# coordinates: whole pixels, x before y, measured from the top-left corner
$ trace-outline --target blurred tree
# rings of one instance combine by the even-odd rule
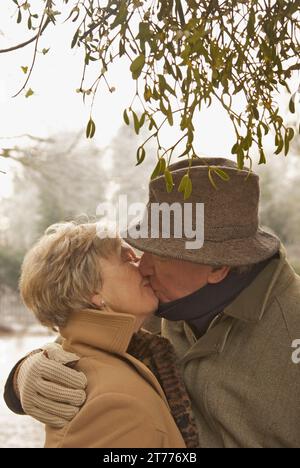
[[[7,246],[0,246],[0,292],[2,288],[3,290],[4,285],[9,287],[14,290],[16,290],[18,284],[20,265],[22,261],[22,253],[18,252],[13,249],[7,249]]]
[[[36,61],[41,36],[50,24],[56,25],[60,14],[65,14],[65,22],[74,24],[75,33],[71,45],[82,47],[84,52],[84,71],[78,91],[84,99],[91,98],[91,114],[86,131],[86,136],[92,139],[97,128],[92,116],[93,102],[100,83],[103,79],[112,93],[115,89],[108,83],[107,72],[109,67],[116,59],[124,56],[128,58],[133,79],[136,83],[136,92],[130,105],[124,112],[124,120],[128,125],[131,121],[137,134],[144,125],[149,125],[150,137],[156,140],[158,162],[153,175],[164,173],[168,192],[173,189],[172,177],[168,170],[168,165],[175,151],[192,159],[198,156],[194,146],[196,112],[216,100],[223,106],[234,127],[236,139],[231,151],[236,156],[240,169],[244,166],[245,159],[251,159],[252,150],[257,148],[260,156],[259,163],[265,163],[264,138],[271,129],[274,133],[276,153],[287,152],[296,131],[285,124],[275,98],[284,86],[291,94],[289,108],[294,114],[297,93],[292,93],[289,87],[290,79],[300,68],[300,55],[299,26],[300,0],[105,0],[64,1],[60,7],[52,0],[40,0],[32,4],[27,0],[11,0],[15,3],[17,23],[25,22],[29,30],[35,30],[34,36],[25,42],[0,51],[5,54],[35,42],[32,64],[23,70],[27,77],[19,93],[24,90],[27,98],[35,92],[27,86]],[[180,129],[178,140],[168,148],[162,147],[160,136],[162,125],[178,123]],[[146,157],[145,146],[143,142],[137,150],[137,160],[140,165]],[[191,181],[188,176],[184,180],[184,196],[188,198]],[[243,106],[243,112],[236,111],[236,95]],[[137,112],[141,107],[144,113],[139,117]],[[50,49],[42,49],[43,54],[47,55]],[[218,172],[218,176],[226,178],[226,174]],[[211,166],[209,173],[217,171]],[[95,72],[94,61],[98,64]]]
[[[134,156],[134,148],[135,142],[133,142],[131,133],[128,127],[122,126],[117,135],[112,141],[108,149],[108,156],[113,161],[109,172],[110,181],[115,185],[115,189],[111,199],[116,202],[117,195],[127,194],[129,203],[136,202],[146,202],[148,197],[148,185],[152,170],[152,162],[155,155],[155,149],[151,146],[151,142],[148,144],[147,151],[150,157],[145,160],[144,164],[137,167],[134,166],[135,159]],[[138,141],[143,139],[145,132],[142,131],[138,138]],[[131,160],[133,164],[129,164]]]
[[[276,158],[271,165],[264,167],[260,167],[259,171],[260,177],[261,194],[260,215],[262,224],[272,229],[279,237],[287,249],[290,258],[296,270],[300,274],[300,194],[300,138],[298,138],[293,146],[288,167],[284,160]]]
[[[34,141],[31,147],[23,149],[18,146],[10,148],[11,157],[14,162],[14,188],[13,195],[1,201],[0,208],[1,219],[6,221],[0,232],[0,283],[16,288],[22,259],[25,253],[49,225],[62,221],[77,219],[81,221],[97,219],[96,212],[98,204],[106,201],[117,202],[117,196],[123,194],[128,195],[128,202],[144,201],[147,196],[147,184],[151,170],[149,161],[139,169],[139,175],[134,166],[128,163],[131,154],[134,161],[133,144],[129,129],[123,125],[108,148],[99,150],[93,142],[82,142],[79,135],[59,135],[45,141]]]

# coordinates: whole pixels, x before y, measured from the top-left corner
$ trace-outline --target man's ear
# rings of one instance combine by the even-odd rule
[[[212,270],[208,276],[208,284],[216,284],[220,282],[227,277],[228,274],[230,270],[230,267],[226,266],[222,266],[224,267],[220,267],[212,269]]]

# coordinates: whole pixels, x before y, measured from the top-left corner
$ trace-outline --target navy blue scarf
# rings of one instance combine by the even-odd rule
[[[226,308],[245,288],[249,286],[258,275],[274,257],[278,256],[278,252],[275,256],[257,264],[247,273],[230,272],[224,280],[216,284],[209,284],[189,295],[174,301],[160,304],[158,309],[155,315],[171,321],[175,321],[184,320],[190,325],[198,338],[206,332],[212,320]]]

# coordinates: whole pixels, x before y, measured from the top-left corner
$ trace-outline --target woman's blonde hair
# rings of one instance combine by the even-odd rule
[[[53,328],[66,326],[70,310],[79,310],[83,308],[96,308],[91,301],[93,295],[98,292],[102,282],[99,258],[108,258],[119,249],[121,242],[120,237],[105,237],[97,235],[97,223],[79,224],[72,222],[62,224],[56,224],[48,228],[43,236],[26,255],[22,267],[20,282],[20,288],[21,296],[26,306],[32,311],[43,325]]]

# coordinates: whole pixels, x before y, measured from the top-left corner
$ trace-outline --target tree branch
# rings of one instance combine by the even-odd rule
[[[185,25],[185,19],[182,7],[181,0],[176,0],[176,4],[175,9],[176,7],[176,12],[178,15],[180,20],[181,26],[183,29]]]
[[[51,21],[48,17],[45,23],[40,32],[37,33],[34,37],[27,41],[11,47],[6,49],[0,49],[0,53],[6,53],[14,51],[25,47],[33,42],[39,38],[43,33]]]
[[[36,37],[34,53],[31,66],[26,80],[25,81],[25,82],[21,88],[13,97],[14,98],[18,96],[25,88],[30,79],[30,78],[32,74],[36,59],[38,46],[41,35],[42,34],[43,26],[44,19],[46,15],[46,8],[45,8],[40,24],[38,32]],[[52,20],[48,17],[45,24],[47,23],[47,20],[50,21]]]

